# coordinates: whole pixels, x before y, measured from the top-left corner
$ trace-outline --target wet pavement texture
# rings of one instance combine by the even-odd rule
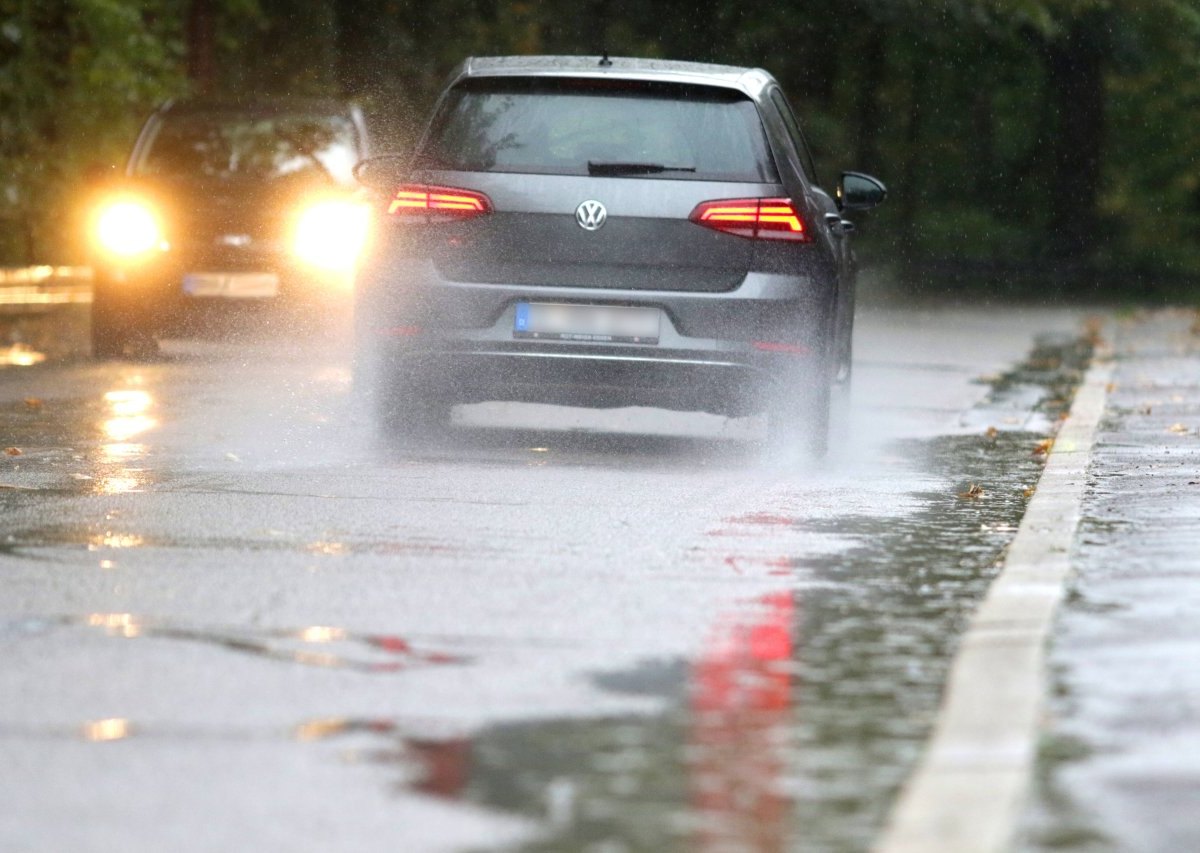
[[[1129,316],[1114,325],[1115,375],[1091,467],[1073,564],[1077,574],[1057,627],[1051,655],[1055,690],[1041,754],[1038,792],[1025,824],[1023,849],[1045,851],[1200,851],[1200,688],[1200,428],[1200,322],[1195,312],[1179,310]]]
[[[282,330],[167,343],[162,358],[146,363],[48,359],[39,366],[0,368],[0,443],[17,452],[0,458],[0,750],[10,771],[0,778],[0,849],[298,849],[865,850],[929,728],[954,639],[994,572],[1042,466],[1041,445],[1080,376],[1079,311],[871,307],[859,311],[853,406],[825,465],[786,471],[761,458],[757,422],[638,409],[602,413],[495,403],[459,408],[445,440],[413,449],[374,433],[350,397],[346,317],[292,336]]]

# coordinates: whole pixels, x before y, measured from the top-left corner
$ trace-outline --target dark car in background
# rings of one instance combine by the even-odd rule
[[[356,163],[368,154],[366,130],[359,109],[335,100],[260,99],[248,102],[180,101],[167,103],[147,118],[119,179],[104,187],[89,219],[94,275],[92,334],[94,354],[106,357],[154,346],[155,335],[216,313],[210,309],[234,308],[338,290],[348,299],[352,269],[366,229],[367,210],[358,198],[352,172]]]
[[[844,173],[833,196],[822,190],[800,126],[777,82],[763,70],[691,63],[600,57],[470,58],[453,74],[412,157],[379,157],[361,164],[358,177],[377,192],[377,215],[356,283],[357,382],[369,391],[382,418],[401,429],[422,431],[444,420],[453,404],[486,400],[537,401],[599,407],[646,405],[738,415],[766,410],[772,443],[820,454],[825,447],[832,387],[849,382],[855,275],[845,211],[871,208],[885,197],[883,185],[867,175]]]

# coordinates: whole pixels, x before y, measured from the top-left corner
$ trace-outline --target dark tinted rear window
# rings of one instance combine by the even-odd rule
[[[643,163],[690,170],[652,174],[657,179],[775,182],[776,175],[755,104],[739,92],[716,87],[601,80],[541,79],[490,79],[464,82],[451,91],[436,117],[418,161],[422,167],[452,170],[577,175],[588,175],[588,163]]]

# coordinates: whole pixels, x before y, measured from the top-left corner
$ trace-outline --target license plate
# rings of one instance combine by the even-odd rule
[[[279,294],[279,278],[275,273],[257,272],[222,272],[220,273],[188,273],[183,278],[183,291],[190,296],[199,297],[251,298],[275,297]]]
[[[514,323],[514,337],[528,339],[563,340],[589,342],[656,344],[659,340],[661,313],[658,308],[517,302]]]

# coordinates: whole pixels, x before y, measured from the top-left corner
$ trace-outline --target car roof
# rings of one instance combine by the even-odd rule
[[[169,100],[158,109],[159,114],[197,114],[219,112],[230,112],[267,115],[295,112],[307,112],[334,115],[351,115],[357,110],[352,103],[332,98],[313,98],[284,96],[252,96],[244,98],[206,98],[198,97]]]
[[[737,89],[752,95],[756,94],[773,82],[773,78],[762,69],[717,64],[646,58],[585,56],[548,56],[512,56],[470,57],[461,64],[452,77],[453,83],[468,78],[511,76],[580,77],[610,78],[714,85]]]

